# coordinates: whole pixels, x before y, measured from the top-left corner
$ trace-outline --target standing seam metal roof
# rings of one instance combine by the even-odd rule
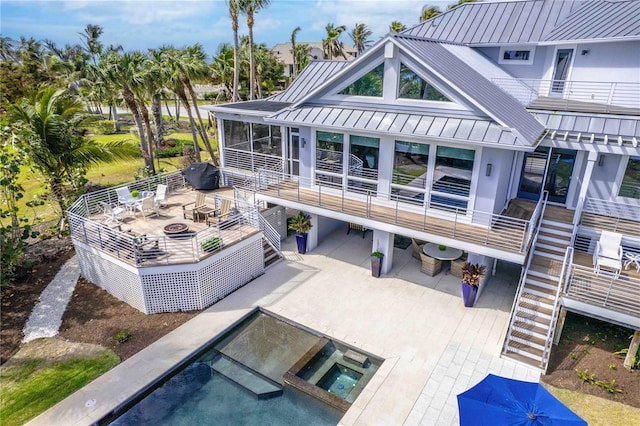
[[[397,36],[393,39],[407,51],[413,53],[417,59],[421,61],[423,65],[455,87],[463,94],[474,101],[477,106],[498,121],[509,127],[525,141],[532,146],[536,144],[545,127],[539,122],[514,98],[504,92],[469,65],[461,60],[441,44],[427,40],[401,36]],[[473,49],[459,45],[456,49],[469,50]]]
[[[285,102],[294,102],[302,98],[332,76],[350,64],[348,61],[311,61],[303,70],[286,90],[267,99],[272,101]]]
[[[462,44],[501,44],[534,43],[540,41],[548,33],[565,19],[570,13],[578,8],[584,0],[526,0],[522,1],[510,1],[465,3],[403,32],[400,34]]]

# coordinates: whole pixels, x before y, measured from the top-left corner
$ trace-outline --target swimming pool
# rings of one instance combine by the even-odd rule
[[[100,424],[128,425],[153,424],[189,425],[198,424],[293,424],[318,425],[337,424],[344,413],[375,372],[383,360],[333,340],[262,310],[258,310],[238,325],[200,350],[182,363],[180,367],[160,378],[136,398],[122,405],[108,418],[103,419]],[[345,351],[351,351],[355,358],[364,357],[367,366],[343,356]]]

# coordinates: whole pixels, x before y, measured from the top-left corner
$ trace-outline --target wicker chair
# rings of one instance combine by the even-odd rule
[[[421,252],[420,255],[422,263],[421,266],[421,272],[426,274],[430,276],[434,276],[440,273],[442,269],[442,261],[439,260],[426,255]]]
[[[467,253],[463,253],[463,255],[459,258],[455,260],[451,261],[450,274],[458,278],[462,279],[462,268],[464,264],[467,260]]]
[[[421,258],[421,254],[423,254],[423,250],[422,250],[425,243],[414,239],[412,237],[411,241],[413,249],[413,251],[412,256],[418,260],[422,260]]]

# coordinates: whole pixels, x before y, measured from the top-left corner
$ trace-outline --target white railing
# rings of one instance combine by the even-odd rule
[[[595,274],[593,268],[571,263],[569,271],[569,277],[564,290],[565,296],[588,304],[621,312],[636,317],[640,317],[640,279],[621,275],[617,279],[613,273],[603,272]]]
[[[548,191],[544,191],[542,196],[538,201],[530,219],[529,224],[527,231],[526,241],[531,241],[532,245],[534,242],[533,233],[539,229],[542,219],[548,198]],[[530,252],[529,254],[530,258],[532,255]]]
[[[234,168],[256,172],[258,169],[283,170],[282,163],[283,163],[282,156],[277,156],[246,151],[228,148],[224,148],[224,155],[226,167]]]
[[[591,198],[590,197],[585,200],[582,210],[584,212],[610,217],[616,219],[622,219],[634,221],[640,221],[640,204],[630,204],[601,199]]]
[[[640,105],[640,83],[585,81],[544,80],[534,79],[522,79],[492,78],[493,82],[524,105],[528,105],[538,97],[551,97],[566,100],[565,109],[573,101],[602,104],[603,105],[636,108]],[[609,112],[610,108],[605,108],[602,112]]]
[[[530,243],[528,230],[531,226],[532,220],[526,220],[480,211],[457,207],[453,205],[423,201],[419,213],[416,208],[415,199],[376,191],[367,191],[362,188],[345,186],[339,184],[329,185],[328,182],[280,173],[261,171],[255,179],[271,182],[270,186],[261,190],[263,194],[332,210],[363,218],[369,218],[415,230],[463,240],[486,246],[493,246],[520,253],[525,253]],[[445,220],[435,225],[428,219],[436,218]],[[418,218],[408,216],[414,212]]]

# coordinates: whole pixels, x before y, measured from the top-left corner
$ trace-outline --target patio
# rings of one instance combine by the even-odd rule
[[[264,274],[220,301],[183,326],[104,375],[31,423],[36,424],[89,424],[95,422],[166,370],[193,352],[258,306],[310,328],[384,358],[385,362],[343,418],[341,424],[425,424],[458,425],[456,395],[477,383],[488,373],[532,381],[538,381],[539,372],[499,356],[520,271],[519,265],[499,262],[497,275],[491,280],[474,308],[464,308],[460,295],[460,280],[451,275],[426,276],[419,271],[419,261],[411,256],[412,248],[394,250],[394,270],[378,279],[372,278],[369,268],[372,234],[346,233],[342,228],[327,237],[314,251],[302,256],[297,254],[293,236],[282,243],[286,261],[278,263]],[[97,399],[94,406],[86,407],[85,402],[91,398]]]

